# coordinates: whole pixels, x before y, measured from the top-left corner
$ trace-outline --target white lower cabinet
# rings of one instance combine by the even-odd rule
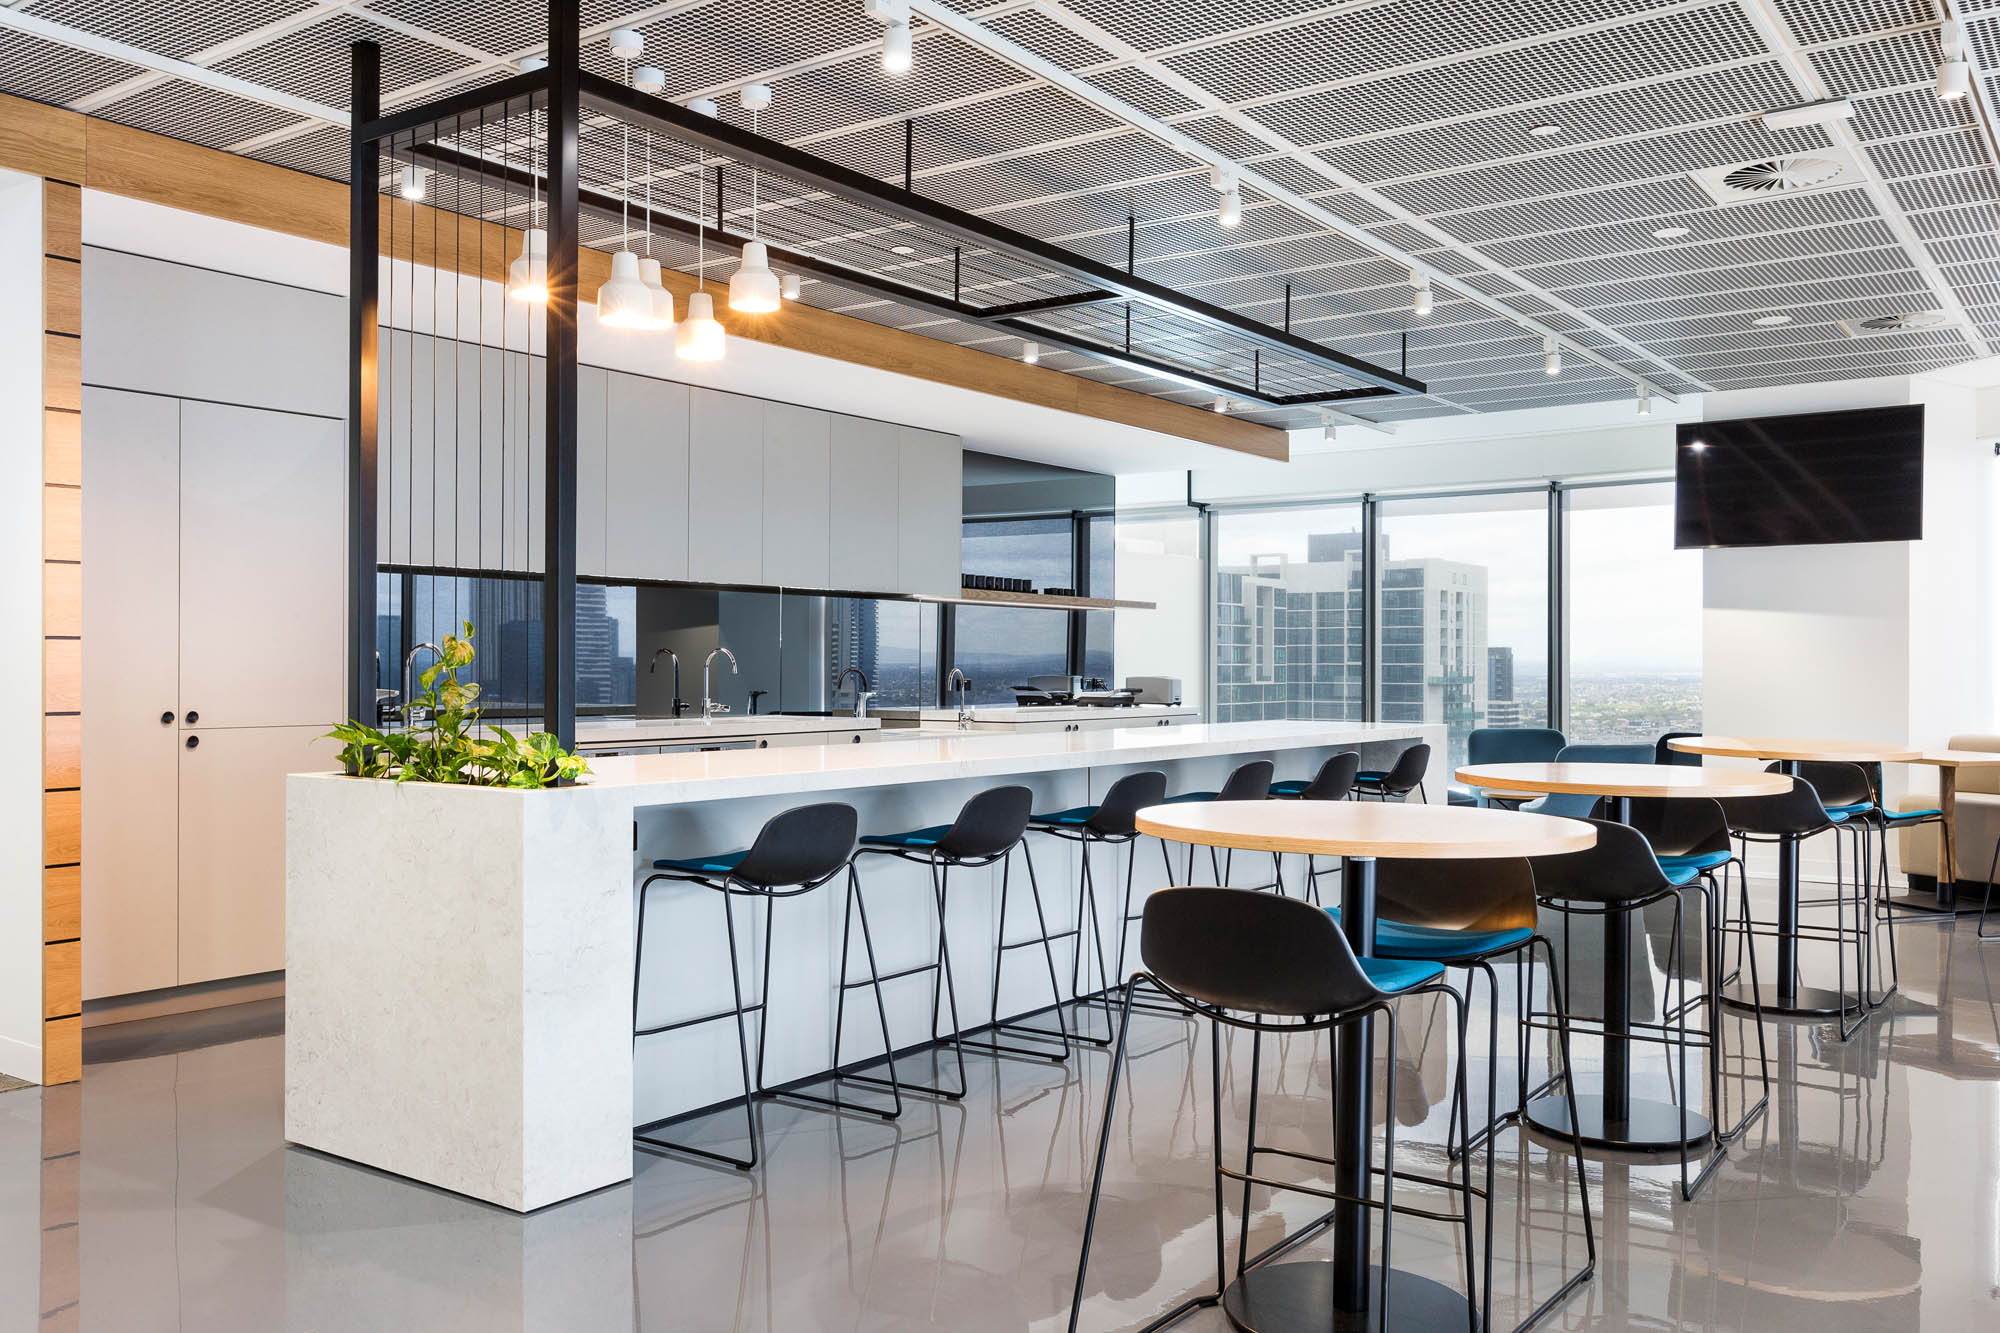
[[[177,983],[184,985],[284,968],[285,778],[289,773],[335,768],[335,743],[317,740],[326,726],[183,729],[179,739]]]

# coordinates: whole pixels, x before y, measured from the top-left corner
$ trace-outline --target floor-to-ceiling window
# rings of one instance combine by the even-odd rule
[[[1214,531],[1213,647],[1214,679],[1213,719],[1220,722],[1292,718],[1356,721],[1363,713],[1361,506],[1355,503],[1217,514]]]
[[[1563,726],[1571,742],[1652,742],[1663,732],[1701,728],[1702,568],[1700,552],[1673,548],[1673,488],[1668,482],[1576,488],[1564,493],[1567,508],[1568,672]]]
[[[1463,762],[1466,736],[1479,727],[1545,726],[1548,714],[1549,532],[1547,491],[1391,500],[1380,504],[1381,549],[1378,718],[1384,722],[1443,722],[1447,731],[1450,764]]]

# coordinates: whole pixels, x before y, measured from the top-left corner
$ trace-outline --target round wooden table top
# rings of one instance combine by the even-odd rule
[[[1461,767],[1455,774],[1456,780],[1468,786],[1490,791],[1581,794],[1621,797],[1745,797],[1782,794],[1790,789],[1792,780],[1784,775],[1757,771],[1630,763],[1550,762],[1545,763],[1519,762]]]
[[[1669,739],[1670,748],[1683,752],[1715,756],[1786,761],[1828,761],[1854,763],[1918,761],[1921,752],[1913,747],[1827,739],[1703,736]]]
[[[2000,765],[2000,752],[1941,749],[1925,751],[1917,758],[1909,762],[1938,767],[1968,767]]]
[[[1566,853],[1590,848],[1596,840],[1596,830],[1583,821],[1511,811],[1394,802],[1284,801],[1191,802],[1150,807],[1139,811],[1135,821],[1139,832],[1170,841],[1241,850],[1405,859],[1473,859]]]

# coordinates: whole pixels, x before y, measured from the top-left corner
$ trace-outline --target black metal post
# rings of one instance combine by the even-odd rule
[[[580,23],[579,0],[549,0],[548,15],[547,173],[549,246],[545,349],[546,469],[544,526],[543,651],[544,726],[566,749],[575,745],[576,695],[577,402],[579,223]]]
[[[378,359],[380,203],[377,191],[379,145],[360,136],[359,129],[380,116],[380,46],[372,41],[356,41],[350,48],[350,107],[354,129],[350,138],[348,451],[348,716],[355,721],[375,725],[376,652]]]
[[[1336,1105],[1335,1109],[1333,1191],[1352,1199],[1371,1197],[1373,1015],[1334,1029]],[[1351,1313],[1369,1309],[1371,1212],[1365,1205],[1342,1201],[1333,1206],[1333,1307]],[[1376,859],[1349,856],[1343,862],[1342,929],[1357,957],[1372,956],[1375,931]]]
[[[1547,705],[1545,726],[1560,730],[1566,723],[1567,641],[1568,596],[1566,544],[1567,530],[1564,494],[1559,484],[1551,481],[1547,500],[1548,508]]]
[[[1372,723],[1379,720],[1377,669],[1379,658],[1380,593],[1377,584],[1380,575],[1379,544],[1380,536],[1378,503],[1373,495],[1364,495],[1361,502],[1362,512],[1361,592],[1362,596],[1361,720]]]

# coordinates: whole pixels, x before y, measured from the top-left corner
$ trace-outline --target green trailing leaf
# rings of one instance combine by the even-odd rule
[[[465,621],[462,635],[446,635],[440,658],[420,675],[420,692],[403,704],[404,728],[386,732],[356,721],[342,722],[324,737],[342,741],[340,760],[348,772],[357,776],[412,781],[538,789],[572,781],[591,772],[583,758],[564,750],[553,735],[542,732],[520,737],[496,725],[486,736],[472,734],[480,725],[480,685],[456,677],[475,660],[473,623]]]

